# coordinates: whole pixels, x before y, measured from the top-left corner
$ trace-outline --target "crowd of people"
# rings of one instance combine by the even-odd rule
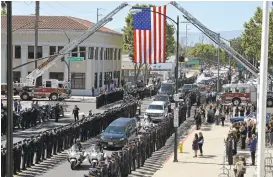
[[[101,131],[107,127],[112,121],[120,117],[133,117],[136,113],[136,101],[131,98],[125,101],[121,107],[115,108],[107,111],[102,114],[96,114],[92,117],[86,117],[78,121],[59,128],[54,128],[53,130],[49,130],[42,132],[37,136],[25,139],[24,140],[14,144],[13,152],[14,158],[14,174],[16,174],[22,170],[23,170],[41,162],[46,159],[72,146],[75,142],[75,140],[79,138],[84,141],[101,133]],[[5,147],[1,147],[1,176],[6,176],[6,151]]]

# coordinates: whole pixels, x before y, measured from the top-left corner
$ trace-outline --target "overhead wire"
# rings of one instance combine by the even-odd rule
[[[42,1],[45,3],[49,6],[62,14],[63,15],[68,16],[70,15],[66,15],[68,14],[62,12],[51,5],[47,2],[46,1]]]

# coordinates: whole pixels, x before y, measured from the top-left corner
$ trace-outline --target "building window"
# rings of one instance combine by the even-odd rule
[[[43,56],[43,50],[42,46],[37,46],[37,59],[44,57]]]
[[[101,47],[100,54],[100,59],[103,60],[103,53],[104,49],[102,48]]]
[[[95,73],[95,74],[94,78],[95,76],[94,81],[94,88],[97,88],[97,73]]]
[[[114,49],[114,60],[118,59],[117,58],[117,54],[118,50],[116,49]]]
[[[52,79],[56,79],[60,81],[63,81],[64,79],[64,73],[62,72],[50,72],[49,74],[49,78]]]
[[[98,55],[99,49],[100,48],[96,47],[95,52],[95,60],[98,60]]]
[[[79,48],[75,47],[72,51],[71,57],[72,56],[73,57],[77,57],[78,56],[77,49]]]
[[[88,55],[88,59],[94,59],[94,47],[89,47]]]
[[[34,46],[28,46],[28,59],[34,59]]]
[[[50,55],[54,55],[56,52],[56,46],[50,46],[49,50],[50,48]]]
[[[85,89],[85,73],[71,73],[71,88],[74,89]]]
[[[102,86],[102,72],[100,72],[100,77],[99,75],[100,80],[99,83],[101,88]]]
[[[85,61],[86,51],[86,47],[79,47],[80,55],[80,57],[83,57]]]
[[[18,82],[19,84],[21,76],[21,72],[19,71],[13,71],[13,82],[16,82],[14,83]]]
[[[21,58],[21,46],[15,46],[15,49],[14,58],[19,59]]]
[[[34,46],[28,46],[28,59],[34,59]],[[43,53],[42,48],[42,46],[37,46],[37,58],[42,58]]]
[[[118,52],[118,60],[121,60],[121,49],[119,49]]]

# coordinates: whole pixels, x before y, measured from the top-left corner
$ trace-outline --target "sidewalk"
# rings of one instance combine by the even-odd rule
[[[65,101],[70,102],[82,102],[82,101],[94,103],[96,102],[96,97],[80,96],[71,96],[70,98],[66,99],[65,100]],[[16,95],[17,96],[13,96],[13,99],[20,99],[20,96]],[[6,96],[2,96],[1,94],[1,99],[6,100],[7,98]],[[38,99],[32,99],[35,100],[40,100]],[[44,100],[46,99],[41,99]]]
[[[156,177],[164,177],[168,176],[175,177],[179,177],[183,176],[188,177],[216,177],[222,173],[221,168],[223,167],[224,153],[224,140],[228,133],[230,124],[226,123],[225,127],[215,125],[211,125],[207,124],[202,125],[201,130],[197,130],[193,129],[183,141],[184,142],[183,147],[183,153],[178,153],[178,162],[174,163],[173,160],[173,155],[169,158],[160,170],[156,172],[153,176]],[[195,133],[199,133],[201,131],[204,137],[203,153],[203,157],[198,156],[198,158],[193,158],[194,153],[192,150],[192,142]],[[247,174],[249,175],[254,173],[255,167],[251,167],[250,166],[251,170],[248,169],[250,167],[247,167]],[[232,169],[230,173],[234,172],[233,171],[233,165]],[[228,164],[225,168],[229,168]],[[249,151],[244,152],[249,154]],[[249,161],[249,159],[246,160]]]

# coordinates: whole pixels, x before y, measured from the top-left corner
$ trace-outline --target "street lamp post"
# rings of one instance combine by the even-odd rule
[[[220,89],[220,80],[219,76],[220,68],[220,45],[219,45],[218,44],[217,53],[217,57],[218,61],[217,66],[217,95],[219,93]],[[220,34],[218,34],[218,43],[220,44],[220,38]]]
[[[150,10],[148,11],[153,12],[161,15],[167,18],[173,22],[177,27],[177,36],[176,53],[176,65],[175,69],[176,83],[176,87],[175,92],[177,96],[178,93],[178,69],[179,47],[179,16],[177,16],[177,21],[174,20],[168,16],[159,12],[154,11]],[[174,126],[175,131],[174,148],[174,157],[173,162],[178,162],[177,157],[177,128],[178,127]],[[143,11],[143,9],[133,9],[130,11],[134,14],[138,13]],[[178,101],[175,102],[175,107],[174,111],[179,110],[178,107]],[[175,113],[178,115],[179,115],[179,112]],[[178,120],[179,122],[179,119]]]

